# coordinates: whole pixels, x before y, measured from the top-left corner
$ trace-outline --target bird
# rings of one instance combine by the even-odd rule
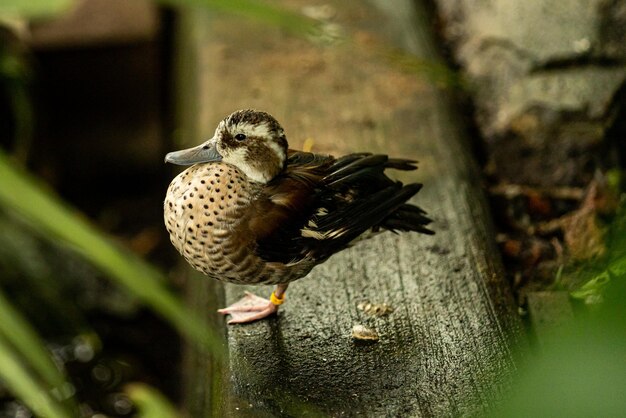
[[[420,183],[403,184],[388,177],[384,170],[415,170],[417,166],[414,160],[364,152],[339,157],[289,149],[285,132],[277,120],[268,113],[251,109],[237,110],[220,121],[212,138],[195,147],[168,153],[165,158],[166,163],[190,166],[175,177],[169,185],[164,202],[164,222],[172,244],[192,267],[210,277],[225,282],[249,285],[277,285],[268,300],[247,291],[242,299],[218,312],[232,317],[227,324],[249,323],[275,314],[284,301],[287,288],[291,282],[304,277],[317,265],[359,241],[386,231],[397,233],[412,231],[429,235],[434,233],[428,226],[431,221],[423,209],[407,202],[423,187]]]

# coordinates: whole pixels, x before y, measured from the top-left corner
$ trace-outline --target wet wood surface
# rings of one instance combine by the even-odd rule
[[[501,269],[480,184],[480,176],[471,158],[463,131],[459,128],[446,91],[435,85],[431,71],[408,71],[388,48],[402,48],[429,62],[438,59],[425,19],[410,1],[350,4],[329,1],[330,9],[308,9],[350,36],[350,41],[332,42],[295,37],[267,24],[193,11],[183,14],[179,39],[180,146],[194,145],[210,137],[220,119],[237,108],[256,108],[273,114],[283,125],[292,148],[300,148],[310,138],[315,152],[339,154],[364,150],[420,160],[418,171],[403,174],[401,180],[425,183],[423,189],[413,201],[430,212],[436,236],[385,233],[336,255],[290,287],[278,317],[248,325],[227,327],[215,310],[242,297],[245,287],[230,285],[225,286],[192,274],[188,284],[190,303],[223,330],[229,354],[228,363],[217,368],[209,356],[190,349],[186,357],[186,404],[191,416],[301,416],[305,414],[338,416],[437,416],[480,415],[507,395],[516,369],[518,348],[525,346],[525,336]],[[357,341],[352,335],[354,325],[361,325],[378,333],[378,342]],[[296,0],[278,2],[298,13],[311,4]],[[257,294],[268,297],[271,287],[248,288]],[[376,305],[383,305],[384,315],[376,314]]]

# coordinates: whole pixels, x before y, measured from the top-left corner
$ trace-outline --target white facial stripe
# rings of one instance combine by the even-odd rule
[[[266,142],[270,149],[275,153],[279,160],[279,161],[283,162],[286,158],[285,152],[284,150],[277,142],[273,141],[268,141]]]
[[[238,133],[243,133],[248,136],[252,136],[257,137],[266,138],[270,136],[269,126],[265,123],[257,124],[252,125],[252,124],[246,122],[242,122],[235,125],[231,127],[230,131],[232,135],[236,135]]]

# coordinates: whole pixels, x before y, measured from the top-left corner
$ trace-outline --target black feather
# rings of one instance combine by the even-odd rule
[[[423,210],[405,202],[421,190],[422,185],[417,183],[404,185],[391,179],[384,174],[384,169],[416,170],[415,161],[406,159],[390,159],[385,155],[373,155],[368,153],[352,154],[336,159],[311,153],[293,152],[289,157],[287,166],[281,178],[276,180],[282,182],[289,178],[296,180],[303,187],[308,187],[306,209],[292,215],[271,234],[258,242],[257,253],[267,261],[294,262],[306,257],[322,262],[333,254],[345,248],[360,235],[369,230],[410,231],[433,234],[426,226],[430,221]]]
[[[408,204],[403,204],[380,223],[382,227],[389,230],[412,231],[419,232],[431,235],[435,233],[425,227],[433,221],[426,216],[426,212],[419,207]]]

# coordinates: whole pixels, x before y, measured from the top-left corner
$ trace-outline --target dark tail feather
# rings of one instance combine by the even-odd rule
[[[346,210],[331,213],[320,218],[316,219],[316,228],[321,231],[329,231],[338,230],[345,231],[339,236],[331,237],[326,240],[327,245],[321,246],[315,253],[315,257],[320,260],[324,260],[337,251],[347,246],[366,230],[382,228],[392,231],[415,231],[427,234],[434,233],[425,227],[430,221],[421,209],[405,203],[421,189],[422,185],[417,183],[405,185],[399,182],[392,182],[390,186],[376,192],[364,199],[353,203]]]
[[[349,154],[344,156],[337,159],[330,168],[331,172],[335,172],[349,164],[359,159],[364,157],[371,156],[371,153],[355,153]]]
[[[351,207],[351,216],[347,217],[341,213],[325,216],[317,223],[320,230],[330,230],[338,228],[343,228],[348,232],[340,238],[333,240],[334,244],[345,245],[367,230],[382,224],[384,220],[392,214],[409,199],[422,188],[420,184],[411,184],[404,186],[398,182],[391,186],[370,196],[368,200],[360,202]]]
[[[373,186],[373,189],[381,189],[393,185],[393,181],[383,174],[385,169],[396,169],[406,171],[416,169],[416,161],[406,159],[390,158],[386,155],[374,155],[366,153],[352,154],[343,157],[336,161],[329,169],[330,173],[324,178],[324,182],[327,187],[334,187],[338,188],[353,183],[357,183],[366,182]]]
[[[394,158],[389,158],[384,155],[374,155],[370,153],[353,153],[337,159],[330,169],[333,174],[337,172],[341,169],[358,160],[362,160],[358,164],[363,166],[372,165],[372,161],[383,163],[384,168],[398,169],[407,171],[416,169],[417,160]]]
[[[388,157],[384,155],[360,155],[347,164],[343,165],[338,169],[336,168],[336,164],[330,168],[334,171],[323,179],[327,186],[333,186],[365,175],[372,170],[380,172],[385,163],[388,161]]]
[[[351,221],[355,223],[354,228],[357,224],[364,225],[370,224],[365,230],[378,225],[384,224],[384,220],[389,217],[389,214],[393,215],[401,206],[405,206],[405,202],[417,193],[421,189],[422,185],[416,183],[402,186],[398,181],[394,186],[390,187],[383,191],[377,193],[377,200],[379,202],[376,206],[367,208],[369,222],[364,222],[356,217]],[[363,232],[359,232],[352,237],[346,237],[348,242],[355,238]]]
[[[426,216],[426,212],[419,207],[408,204],[403,204],[400,207],[381,222],[380,226],[388,230],[394,231],[413,231],[431,235],[435,232],[425,227],[433,221]]]
[[[417,170],[417,161],[413,160],[405,159],[392,158],[387,161],[384,168],[389,168],[401,170],[406,171]]]

